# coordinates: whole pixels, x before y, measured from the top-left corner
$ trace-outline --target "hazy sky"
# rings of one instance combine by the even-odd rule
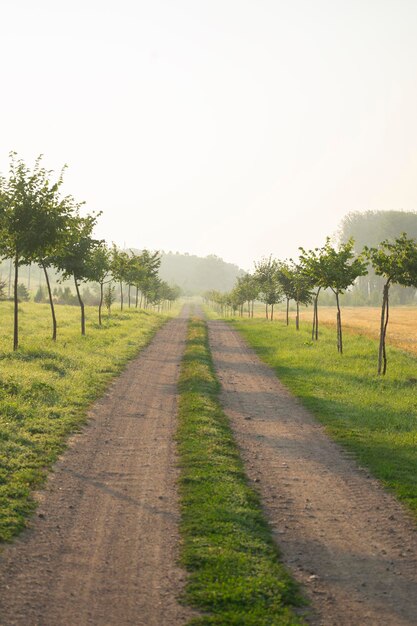
[[[0,0],[1,38],[0,171],[6,172],[11,148],[30,163],[42,152],[47,166],[58,170],[63,163],[68,163],[66,191],[87,202],[88,210],[103,210],[97,234],[120,245],[205,254],[215,253],[248,269],[262,255],[272,253],[281,258],[296,254],[298,246],[320,246],[325,236],[334,232],[342,216],[350,210],[417,208],[417,0],[97,0]]]

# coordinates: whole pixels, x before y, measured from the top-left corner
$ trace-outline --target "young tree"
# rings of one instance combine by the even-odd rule
[[[13,259],[14,267],[14,318],[13,349],[17,350],[19,343],[18,308],[18,289],[19,267],[34,261],[45,267],[45,259],[57,244],[59,237],[65,229],[67,217],[72,208],[68,198],[60,198],[59,189],[62,183],[62,172],[56,183],[51,183],[49,179],[51,173],[41,166],[41,155],[36,161],[32,171],[21,159],[17,160],[15,153],[10,153],[10,169],[8,179],[0,177],[0,245],[4,258]]]
[[[312,287],[317,288],[313,295],[313,315],[312,340],[318,340],[319,332],[318,303],[319,297],[321,290],[328,287],[328,268],[327,264],[328,254],[326,247],[306,251],[305,249],[300,247],[300,261],[304,269],[304,273],[311,279]]]
[[[289,326],[289,306],[290,300],[295,299],[293,269],[292,265],[290,261],[282,261],[278,262],[277,271],[277,279],[281,287],[282,292],[286,300],[286,325]]]
[[[110,281],[107,285],[104,295],[104,303],[108,311],[108,315],[110,316],[111,311],[111,307],[114,302],[116,298],[115,293],[115,288]]]
[[[81,313],[81,334],[85,336],[85,307],[80,292],[80,283],[94,280],[92,257],[94,251],[102,242],[93,238],[92,233],[97,221],[98,214],[92,214],[85,217],[76,216],[72,217],[70,227],[68,230],[66,244],[64,248],[60,249],[54,258],[54,264],[62,273],[64,279],[72,277],[74,282]]]
[[[100,288],[100,298],[98,310],[99,325],[102,326],[102,308],[104,296],[104,285],[106,282],[110,282],[111,260],[111,252],[104,242],[100,242],[91,252],[89,261],[90,265],[90,272],[92,280],[98,283]]]
[[[299,330],[300,311],[300,304],[307,305],[311,303],[312,299],[312,291],[313,284],[311,278],[306,273],[302,264],[292,263],[291,273],[292,277],[293,293],[293,298],[296,303],[296,330]]]
[[[387,367],[386,344],[386,336],[389,317],[389,292],[391,284],[397,284],[407,287],[417,287],[417,241],[408,237],[405,232],[399,237],[395,238],[393,241],[384,240],[377,248],[365,248],[365,253],[367,257],[371,262],[376,274],[384,278],[383,294],[381,311],[380,332],[378,363],[378,375],[385,375]]]
[[[322,249],[321,259],[323,275],[325,286],[331,289],[335,295],[337,308],[337,344],[338,352],[343,354],[342,328],[340,302],[340,295],[344,293],[350,286],[352,286],[357,278],[367,273],[367,262],[360,257],[356,257],[353,249],[354,245],[354,240],[350,239],[345,243],[340,244],[338,250],[332,246],[329,238],[327,238],[326,243]]]
[[[269,258],[263,258],[259,263],[255,263],[255,274],[259,287],[260,298],[265,304],[266,319],[268,319],[268,307],[271,306],[271,312],[270,319],[273,320],[274,309],[274,305],[278,303],[282,300],[283,296],[282,288],[278,279],[278,262],[270,256]]]
[[[126,282],[128,274],[130,258],[128,253],[124,251],[118,249],[115,244],[113,244],[111,256],[111,271],[114,279],[119,283],[120,289],[120,309],[123,310],[124,303],[123,290],[123,284]]]

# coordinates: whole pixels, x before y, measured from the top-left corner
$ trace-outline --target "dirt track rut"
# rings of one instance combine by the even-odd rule
[[[152,342],[111,386],[103,399],[94,406],[88,427],[76,437],[57,465],[41,496],[41,503],[30,529],[0,554],[0,625],[5,626],[82,626],[90,623],[96,626],[154,626],[183,624],[192,612],[179,605],[176,598],[183,585],[185,574],[176,564],[179,537],[177,527],[179,515],[176,494],[177,473],[174,441],[176,406],[176,384],[185,343],[187,318],[169,321],[157,334]]]
[[[415,626],[417,619],[417,527],[399,503],[382,489],[377,481],[356,466],[341,449],[326,436],[324,430],[278,381],[273,371],[261,362],[234,329],[220,321],[209,322],[210,340],[215,366],[222,384],[222,399],[226,412],[230,417],[249,477],[255,482],[260,492],[265,510],[286,563],[296,577],[304,586],[311,600],[314,611],[309,620],[311,624],[327,626]]]

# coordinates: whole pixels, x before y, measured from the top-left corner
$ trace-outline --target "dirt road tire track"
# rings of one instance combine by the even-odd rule
[[[397,501],[329,439],[323,428],[280,383],[271,369],[264,364],[230,325],[220,321],[210,321],[209,326],[210,343],[216,370],[222,385],[221,399],[225,410],[229,416],[250,478],[259,489],[265,511],[286,564],[305,589],[312,602],[313,612],[309,619],[310,624],[329,626],[414,626],[417,622],[417,528],[415,522]]]
[[[0,554],[0,625],[5,626],[82,626],[90,623],[96,626],[173,626],[185,623],[193,613],[178,604],[177,597],[184,584],[185,574],[177,565],[178,533],[177,471],[174,438],[176,426],[177,382],[186,336],[187,319],[183,317],[168,322],[157,334],[151,343],[111,386],[103,399],[94,406],[89,424],[80,435],[75,436],[71,445],[58,463],[45,489],[40,495],[41,503],[29,530]]]

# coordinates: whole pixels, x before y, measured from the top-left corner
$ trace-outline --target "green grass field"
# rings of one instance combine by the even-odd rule
[[[251,320],[235,319],[233,323],[263,360],[275,370],[279,378],[326,426],[332,437],[353,452],[361,465],[365,466],[417,514],[417,357],[388,347],[388,371],[385,377],[376,376],[377,358],[377,342],[363,334],[345,333],[343,357],[337,354],[335,330],[322,326],[319,342],[311,342],[311,325],[304,324],[298,333],[293,326],[288,327],[281,321],[271,323],[260,319]]]
[[[0,305],[0,541],[9,540],[24,527],[28,515],[35,505],[30,493],[45,480],[46,471],[64,448],[66,437],[84,422],[87,408],[101,394],[111,378],[118,374],[126,363],[146,344],[166,318],[158,314],[131,310],[118,312],[116,306],[110,319],[105,314],[102,328],[97,325],[97,309],[87,307],[87,336],[80,337],[79,307],[57,306],[58,339],[55,344],[51,338],[49,305],[24,303],[20,305],[20,350],[12,352],[12,303],[3,301]]]
[[[302,603],[297,588],[280,563],[270,530],[263,517],[258,497],[246,480],[243,466],[227,419],[218,401],[219,384],[215,376],[208,344],[206,323],[194,319],[190,324],[186,351],[181,371],[178,439],[181,471],[180,488],[182,520],[181,529],[183,538],[182,559],[190,574],[184,600],[192,605],[204,611],[204,615],[191,621],[192,624],[231,624],[252,626],[293,625],[302,623],[291,608]]]

